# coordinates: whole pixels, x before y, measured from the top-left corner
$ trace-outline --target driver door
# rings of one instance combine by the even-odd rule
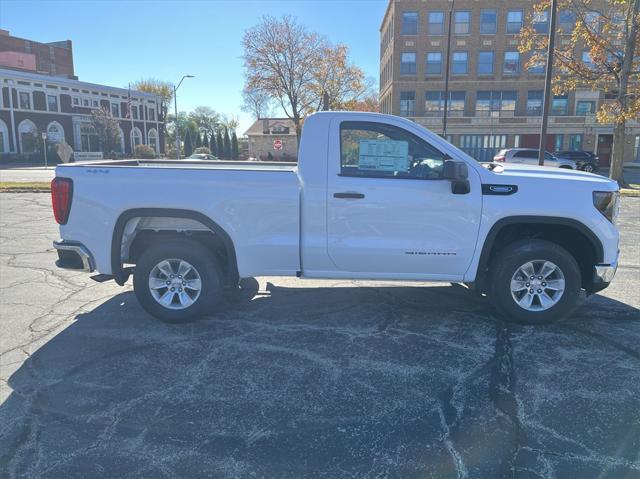
[[[471,191],[465,194],[453,194],[450,181],[442,178],[443,165],[448,157],[419,135],[391,122],[334,120],[331,125],[330,136],[327,199],[327,213],[328,253],[336,268],[352,277],[407,279],[461,279],[471,262],[475,248],[481,212],[481,192],[479,176],[469,167]]]

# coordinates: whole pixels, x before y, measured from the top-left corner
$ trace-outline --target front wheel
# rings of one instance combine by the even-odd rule
[[[222,284],[219,267],[213,254],[198,242],[190,239],[171,239],[151,246],[139,258],[134,271],[134,291],[140,303],[147,312],[161,321],[179,323],[207,314],[220,302],[222,291]]]
[[[516,242],[508,246],[498,254],[490,266],[491,274],[490,296],[496,307],[508,319],[527,324],[545,324],[560,319],[570,312],[575,305],[581,289],[581,276],[579,267],[574,258],[567,250],[552,242],[534,239]]]
[[[583,167],[583,171],[591,173],[595,171],[594,165],[586,163]]]

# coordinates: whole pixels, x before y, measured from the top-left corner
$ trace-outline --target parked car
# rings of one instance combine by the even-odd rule
[[[595,153],[579,150],[581,151],[560,151],[553,153],[556,158],[568,159],[576,162],[578,169],[588,172],[596,172],[599,168],[599,157],[594,154]]]
[[[226,163],[171,162],[135,160],[59,165],[52,183],[53,208],[62,239],[55,242],[59,267],[99,272],[96,281],[114,280],[123,286],[132,272],[135,295],[151,315],[166,321],[179,322],[205,314],[221,306],[243,278],[258,276],[283,276],[321,278],[463,282],[488,296],[505,319],[542,324],[562,317],[572,309],[582,288],[588,295],[607,287],[617,270],[619,233],[615,225],[619,196],[617,181],[591,174],[512,164],[480,163],[435,134],[408,119],[382,114],[354,112],[321,112],[306,118],[297,164],[248,162]]]
[[[192,160],[217,160],[219,159],[215,156],[210,154],[199,153],[197,154],[193,154],[190,156],[185,159]]]
[[[533,165],[538,165],[539,157],[539,150],[530,148],[513,148],[501,150],[495,155],[493,161],[498,162],[515,163]],[[577,169],[577,165],[575,161],[563,158],[558,158],[545,150],[544,166],[564,168],[567,169]]]

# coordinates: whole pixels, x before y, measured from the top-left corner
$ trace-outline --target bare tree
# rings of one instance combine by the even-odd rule
[[[109,108],[101,108],[92,110],[91,117],[91,123],[95,130],[99,140],[102,151],[107,154],[114,152],[121,141],[119,123],[113,116]]]
[[[254,118],[258,120],[270,114],[272,99],[269,94],[262,90],[257,88],[253,88],[245,87],[242,92],[243,102],[242,110],[246,112],[251,113]]]
[[[279,20],[273,17],[267,16],[262,18],[261,23],[245,31],[243,39],[244,55],[244,62],[246,73],[246,86],[250,89],[257,89],[274,98],[287,116],[294,122],[299,143],[303,118],[316,102],[316,96],[313,89],[316,69],[319,59],[319,53],[326,43],[318,34],[309,31],[290,16],[286,16]]]

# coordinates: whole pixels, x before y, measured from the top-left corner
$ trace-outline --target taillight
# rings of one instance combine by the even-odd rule
[[[54,216],[57,223],[63,225],[67,223],[71,206],[73,194],[73,181],[69,178],[56,177],[52,180],[51,185],[52,203]]]
[[[494,161],[499,162],[505,162],[505,156],[496,156],[495,158],[494,156]]]

